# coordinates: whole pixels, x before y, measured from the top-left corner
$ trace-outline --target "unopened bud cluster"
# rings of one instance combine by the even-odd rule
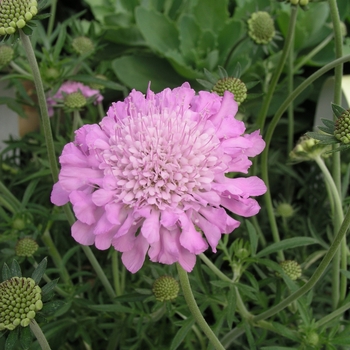
[[[349,144],[350,142],[350,110],[346,110],[348,111],[343,112],[339,118],[335,121],[335,127],[334,136],[343,143],[345,144]]]
[[[15,34],[16,30],[22,28],[36,15],[38,11],[37,4],[37,0],[0,0],[0,36]]]
[[[288,203],[279,203],[276,207],[276,214],[281,217],[285,218],[289,218],[293,216],[295,211],[292,205]]]
[[[39,247],[36,241],[33,239],[29,237],[25,237],[25,238],[19,240],[16,245],[15,250],[17,256],[29,257],[33,255],[38,249]]]
[[[1,45],[0,48],[0,68],[3,67],[7,66],[12,60],[14,55],[14,50],[9,46],[5,45]]]
[[[72,109],[79,109],[85,106],[87,102],[86,98],[85,97],[80,91],[76,91],[69,94],[65,95],[64,100],[64,105],[69,108]]]
[[[232,77],[226,77],[228,78],[219,79],[212,89],[212,92],[216,92],[218,95],[223,96],[225,91],[229,91],[234,94],[234,99],[237,103],[239,105],[246,99],[247,95],[247,88],[246,86],[240,79]]]
[[[36,312],[42,309],[43,305],[41,298],[41,289],[32,278],[14,277],[1,283],[0,284],[0,331],[7,329],[12,330],[18,326],[27,327],[32,319],[36,317]]]
[[[248,25],[248,33],[251,38],[258,44],[262,45],[267,44],[273,39],[275,35],[275,31],[274,22],[272,18],[268,12],[263,11],[259,11],[252,14],[249,20],[247,21]]]
[[[296,261],[292,260],[286,260],[281,262],[280,261],[280,266],[281,266],[284,272],[290,279],[295,280],[296,280],[301,277],[302,271],[301,267]]]
[[[167,301],[173,300],[174,299],[178,296],[179,290],[179,285],[178,283],[173,277],[169,276],[163,276],[159,278],[154,282],[152,290],[154,295],[157,300],[162,302]]]
[[[289,0],[289,2],[293,5],[297,5],[304,6],[308,5],[309,1],[310,0]]]
[[[86,55],[92,53],[95,49],[94,42],[93,44],[92,40],[87,37],[83,36],[79,36],[81,37],[76,37],[72,42],[72,46],[75,52],[79,54],[80,55]]]

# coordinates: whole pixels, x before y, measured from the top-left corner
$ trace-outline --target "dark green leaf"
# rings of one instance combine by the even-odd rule
[[[4,281],[8,280],[12,277],[10,269],[6,263],[4,263],[2,270],[2,280]]]
[[[271,244],[271,245],[259,252],[256,256],[258,257],[262,257],[272,253],[274,253],[278,251],[283,250],[304,246],[312,244],[318,244],[318,242],[316,239],[308,237],[295,237],[293,238],[285,239],[285,240]]]
[[[130,314],[136,313],[136,310],[131,309],[133,308],[128,307],[118,304],[112,304],[110,305],[107,304],[103,305],[89,305],[88,307],[93,310],[103,312],[112,313],[110,312],[119,313],[132,313]]]
[[[149,297],[149,295],[140,294],[136,293],[129,293],[131,294],[126,294],[115,298],[114,301],[119,302],[135,302],[142,301]]]
[[[342,113],[346,112],[346,111],[343,107],[333,103],[330,105],[332,106],[332,110],[335,116],[338,118],[342,115]],[[322,121],[324,122],[325,120],[323,119]],[[333,123],[334,125],[334,122]]]
[[[237,301],[236,289],[232,287],[231,287],[227,295],[227,302],[228,300],[227,309],[227,314],[226,316],[228,325],[231,326],[235,318],[236,305]]]
[[[9,97],[1,97],[0,95],[0,105],[3,104],[7,105],[7,107],[15,112],[20,116],[27,119],[26,114],[23,109],[21,104],[16,101],[16,99]]]
[[[334,128],[335,124],[333,120],[322,118],[321,120],[325,126],[334,131]]]
[[[246,224],[249,236],[249,240],[251,248],[251,255],[254,256],[255,256],[257,250],[258,242],[258,237],[255,229],[252,223],[247,220],[245,222]]]
[[[283,325],[277,322],[272,322],[273,327],[277,330],[276,331],[285,337],[290,339],[294,341],[298,341],[299,340],[297,332],[290,329],[290,328]]]
[[[328,142],[336,140],[338,142],[340,142],[335,139],[335,137],[333,136],[322,134],[318,132],[307,132],[306,135],[312,138],[322,141],[326,141]]]
[[[44,307],[41,312],[43,314],[46,316],[54,314],[56,314],[58,310],[68,305],[68,308],[70,308],[71,304],[71,302],[67,302],[60,300],[56,300],[44,304]]]
[[[47,264],[47,258],[44,258],[33,272],[31,278],[34,280],[36,284],[39,284],[40,281],[45,272],[45,271]]]
[[[334,127],[333,130],[327,127],[319,126],[318,125],[318,129],[324,132],[324,133],[333,135],[334,131]]]
[[[174,337],[170,346],[170,350],[175,350],[179,347],[190,330],[194,323],[194,319],[191,317],[189,317],[184,323],[182,327],[179,330]]]
[[[30,330],[30,327],[20,327],[20,330],[19,339],[23,349],[29,349],[33,341],[32,338],[32,334]]]
[[[213,86],[214,85],[206,80],[200,79],[196,79],[199,84],[200,84],[209,91],[212,89]]]
[[[346,336],[342,336],[334,338],[331,341],[331,343],[335,345],[343,345],[348,346],[350,343],[350,335],[344,335]]]
[[[16,327],[14,330],[9,332],[5,343],[5,349],[3,350],[18,350],[17,343],[19,336],[19,327]]]
[[[53,290],[56,286],[59,279],[56,279],[51,281],[41,288],[41,291],[43,296],[47,294]]]
[[[12,277],[22,277],[21,269],[17,261],[15,259],[12,261],[11,268],[11,273]]]
[[[256,341],[255,341],[251,331],[251,327],[247,321],[245,321],[243,325],[243,326],[245,330],[245,334],[249,344],[249,349],[252,350],[256,350]]]

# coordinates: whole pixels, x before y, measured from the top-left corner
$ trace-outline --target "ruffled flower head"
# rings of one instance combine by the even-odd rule
[[[53,107],[57,105],[60,102],[64,102],[68,98],[76,98],[77,93],[82,98],[92,98],[95,104],[102,102],[103,98],[99,91],[83,84],[79,82],[68,81],[63,83],[59,89],[54,96],[48,98],[47,100],[49,116],[53,116],[54,112]]]
[[[113,103],[99,125],[85,125],[76,131],[75,141],[66,145],[60,158],[61,168],[58,181],[52,190],[51,201],[58,206],[71,201],[77,220],[72,227],[72,237],[82,245],[94,245],[99,249],[107,249],[112,245],[117,251],[122,252],[122,260],[127,269],[133,273],[141,269],[147,253],[151,261],[167,264],[178,262],[186,271],[191,271],[195,265],[196,257],[210,246],[214,253],[222,233],[230,233],[241,224],[226,213],[225,208],[238,215],[248,217],[257,214],[260,208],[255,199],[249,197],[266,193],[266,185],[256,176],[229,178],[224,175],[229,172],[247,172],[252,162],[247,157],[255,157],[266,146],[258,131],[246,135],[244,123],[233,118],[238,108],[231,92],[225,92],[223,97],[202,90],[197,96],[186,82],[180,87],[172,90],[168,88],[155,95],[149,88],[146,97],[140,92],[133,90],[124,102]]]

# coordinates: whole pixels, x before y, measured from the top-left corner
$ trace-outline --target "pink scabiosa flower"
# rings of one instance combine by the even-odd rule
[[[66,145],[60,157],[61,168],[58,181],[54,186],[51,197],[53,203],[59,206],[71,201],[77,220],[72,227],[72,237],[82,245],[94,245],[99,249],[107,249],[112,245],[117,251],[122,252],[122,260],[127,269],[134,273],[142,267],[147,253],[151,261],[167,264],[178,262],[188,272],[193,269],[197,255],[205,251],[209,245],[214,253],[222,233],[230,233],[241,224],[226,213],[225,209],[241,216],[247,217],[257,214],[260,208],[255,199],[249,197],[266,193],[266,187],[262,180],[255,176],[230,179],[224,175],[229,172],[247,172],[252,162],[247,158],[261,153],[265,145],[258,131],[246,135],[244,123],[233,118],[238,108],[231,92],[225,92],[223,97],[203,90],[198,94],[186,83],[172,90],[168,88],[157,94],[148,89],[146,96],[134,89],[123,102],[113,103],[99,125],[85,125],[76,131],[75,141]]]
[[[69,81],[65,81],[61,86],[54,96],[47,98],[48,112],[50,117],[52,117],[54,113],[53,107],[55,106],[60,102],[64,102],[65,98],[69,95],[79,92],[83,97],[88,98],[92,98],[95,104],[102,102],[103,98],[99,91],[94,89],[79,82]]]

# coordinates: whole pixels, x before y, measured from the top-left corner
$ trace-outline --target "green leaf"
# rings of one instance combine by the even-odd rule
[[[174,337],[170,346],[170,350],[175,350],[179,347],[190,330],[194,323],[194,321],[193,317],[189,317],[183,324],[181,328],[179,330]]]
[[[174,88],[181,85],[183,82],[183,78],[176,74],[168,62],[155,56],[146,56],[139,55],[135,56],[123,56],[112,61],[112,69],[120,80],[127,86],[146,93],[149,82],[151,82],[151,89],[157,93],[167,87]]]
[[[269,347],[261,347],[260,350],[299,350],[299,348],[289,347],[272,346],[267,346]]]
[[[2,269],[2,280],[4,281],[9,280],[12,276],[11,271],[7,264],[5,262]]]
[[[180,46],[180,50],[185,58],[188,59],[192,56],[192,51],[196,48],[201,34],[201,30],[196,20],[193,15],[185,14],[179,19],[178,27],[179,29]]]
[[[340,336],[332,339],[331,342],[332,344],[337,345],[344,345],[348,346],[350,343],[350,335],[345,335],[347,336]]]
[[[65,25],[61,25],[59,24],[60,28],[61,26],[57,40],[53,48],[53,60],[57,62],[59,62],[60,58],[60,54],[62,49],[64,46],[67,34],[66,26]]]
[[[338,118],[345,112],[346,112],[346,108],[345,110],[342,106],[332,103],[331,106],[332,106],[332,110],[335,116]],[[326,119],[321,120],[325,123],[325,120],[328,120]],[[332,122],[333,124],[334,126],[334,122]]]
[[[245,334],[249,344],[249,349],[252,350],[256,350],[256,341],[255,341],[251,331],[251,327],[247,321],[246,320],[243,324],[243,326],[245,330]]]
[[[235,317],[235,313],[237,304],[237,297],[235,288],[231,287],[230,287],[227,297],[228,302],[226,312],[227,310],[227,314],[226,316],[228,325],[231,326],[234,321]]]
[[[285,337],[295,341],[297,341],[299,340],[297,332],[290,329],[290,328],[283,325],[277,322],[272,322],[273,327],[277,330],[276,331]],[[288,349],[290,348],[285,348]]]
[[[14,330],[9,332],[5,343],[5,349],[3,350],[18,350],[18,346],[17,348],[16,346],[19,336],[19,327],[16,327]]]
[[[147,9],[141,6],[136,8],[135,13],[136,22],[142,34],[149,46],[159,53],[162,54],[166,53],[169,50],[177,50],[180,45],[179,37],[179,33],[174,23],[165,16],[151,9]]]
[[[11,273],[12,277],[22,277],[21,269],[17,261],[17,260],[14,259],[12,262],[11,267]]]
[[[340,270],[341,273],[349,279],[350,279],[350,271],[344,270]]]
[[[254,257],[256,254],[258,243],[258,236],[254,227],[252,223],[247,220],[245,220],[249,236],[249,240],[251,248],[251,255]]]
[[[306,135],[310,137],[327,143],[328,144],[332,144],[339,143],[339,141],[333,136],[322,134],[318,132],[307,132]]]
[[[116,299],[112,299],[116,302],[137,302],[142,301],[149,297],[149,295],[140,294],[136,293],[132,293],[124,295],[114,298]]]
[[[335,124],[333,120],[330,120],[325,118],[321,118],[321,120],[325,126],[332,130],[333,133],[335,126]]]
[[[7,105],[7,107],[15,112],[20,116],[23,118],[27,118],[26,114],[23,109],[21,104],[16,101],[16,99],[9,97],[0,97],[0,105]]]
[[[42,309],[42,313],[46,316],[52,315],[55,314],[55,316],[59,316],[63,314],[71,308],[72,301],[66,302],[62,300],[56,300],[44,304],[44,308]]]
[[[36,268],[33,272],[31,277],[35,282],[38,285],[43,275],[44,275],[47,264],[47,258],[44,258]]]
[[[137,311],[129,307],[124,306],[119,304],[112,304],[110,305],[106,304],[104,305],[89,305],[88,307],[93,310],[103,312],[112,313],[110,312],[119,313],[128,313],[132,314],[137,313]]]
[[[318,129],[323,132],[327,134],[333,135],[334,131],[334,127],[333,129],[327,128],[329,127],[318,126]]]
[[[274,243],[259,252],[256,256],[257,257],[262,257],[276,252],[282,250],[290,249],[302,246],[304,246],[312,244],[318,244],[318,242],[316,239],[308,237],[293,237],[295,238],[286,239],[279,242]]]
[[[59,279],[54,279],[56,280],[53,280],[49,282],[44,286],[41,289],[42,294],[43,296],[51,292],[55,288],[57,284]]]
[[[19,339],[23,349],[29,349],[32,344],[32,334],[30,330],[30,327],[20,327]]]

